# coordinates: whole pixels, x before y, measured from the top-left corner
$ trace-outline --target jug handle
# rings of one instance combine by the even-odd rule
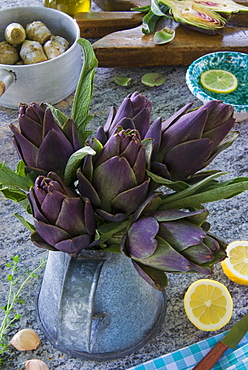
[[[15,79],[15,74],[11,71],[9,71],[5,69],[0,69],[0,95],[1,97],[13,82],[14,84],[16,77]]]

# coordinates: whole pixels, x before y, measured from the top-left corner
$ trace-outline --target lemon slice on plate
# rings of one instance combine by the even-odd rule
[[[227,258],[221,262],[222,267],[224,272],[228,278],[236,283],[243,285],[248,285],[248,241],[233,241],[228,245],[226,250],[228,258]]]
[[[227,288],[222,283],[208,279],[200,279],[191,284],[184,297],[184,306],[187,317],[198,329],[206,331],[214,331],[219,329],[226,325],[230,321],[233,310],[233,300]]]
[[[225,70],[211,69],[204,72],[200,75],[200,82],[203,87],[212,92],[217,93],[230,93],[237,89],[238,85],[238,81],[235,75],[230,72]]]

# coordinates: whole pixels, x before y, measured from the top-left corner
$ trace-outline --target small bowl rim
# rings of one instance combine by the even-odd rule
[[[232,51],[217,51],[219,52],[214,52],[206,54],[198,58],[191,63],[186,72],[186,83],[189,89],[193,95],[203,102],[213,101],[217,99],[213,98],[207,94],[192,82],[193,81],[195,80],[195,77],[192,78],[193,74],[194,73],[192,73],[196,65],[200,63],[201,61],[205,60],[214,55],[229,55],[233,56],[238,55],[245,58],[248,62],[248,55],[247,53]],[[223,103],[230,105],[234,108],[234,111],[239,113],[248,112],[248,104],[246,105],[242,105],[234,104],[227,102],[223,99]]]

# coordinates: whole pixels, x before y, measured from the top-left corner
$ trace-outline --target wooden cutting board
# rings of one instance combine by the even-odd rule
[[[188,65],[201,56],[208,53],[218,51],[236,51],[248,53],[248,14],[240,13],[235,14],[231,23],[223,29],[222,33],[217,35],[208,35],[195,31],[191,30],[180,25],[176,30],[176,36],[171,42],[161,45],[156,45],[153,39],[153,35],[145,35],[142,31],[142,25],[136,26],[142,22],[139,14],[126,10],[138,5],[142,6],[148,4],[150,0],[107,0],[94,0],[98,6],[109,12],[103,12],[99,23],[94,22],[95,15],[93,13],[86,15],[78,14],[77,21],[81,30],[81,37],[87,37],[84,30],[88,28],[88,33],[93,30],[90,37],[100,31],[96,37],[102,37],[92,45],[100,67],[120,67],[124,68],[165,65]],[[242,1],[238,1],[243,5],[248,6],[248,1]],[[91,17],[91,26],[88,17]],[[86,24],[81,22],[86,20]],[[122,29],[114,33],[113,31]],[[125,12],[117,13],[122,10]]]

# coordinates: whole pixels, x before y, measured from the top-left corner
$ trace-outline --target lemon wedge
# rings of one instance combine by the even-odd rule
[[[226,250],[228,258],[221,262],[222,267],[224,272],[228,278],[236,283],[243,285],[248,285],[248,241],[233,241],[228,245]]]
[[[236,90],[238,86],[238,81],[235,75],[230,72],[225,70],[211,69],[204,72],[200,75],[200,82],[203,87],[208,90],[215,93],[230,93]]]
[[[199,329],[205,331],[214,331],[219,329],[226,325],[230,321],[233,310],[233,300],[227,288],[222,283],[208,279],[200,279],[190,285],[184,297],[184,309],[189,320]]]

